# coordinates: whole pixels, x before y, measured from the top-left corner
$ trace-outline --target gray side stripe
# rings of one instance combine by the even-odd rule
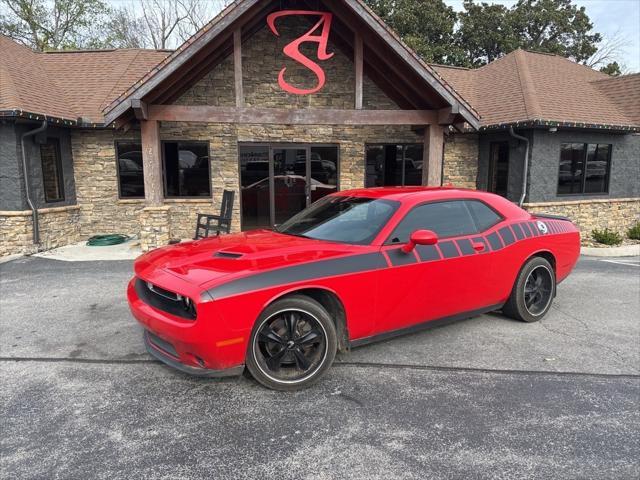
[[[354,273],[370,270],[386,268],[387,262],[381,253],[375,252],[367,254],[355,255],[291,266],[253,275],[235,280],[213,288],[205,292],[213,300],[268,287],[338,275]]]

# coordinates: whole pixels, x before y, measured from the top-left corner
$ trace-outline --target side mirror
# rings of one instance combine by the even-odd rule
[[[408,242],[401,248],[404,253],[410,253],[414,249],[416,245],[435,245],[438,241],[438,237],[436,233],[432,231],[428,230],[416,230],[411,234]]]

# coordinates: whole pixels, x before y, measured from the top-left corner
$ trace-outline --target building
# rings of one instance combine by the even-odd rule
[[[425,64],[359,0],[324,0],[312,12],[299,1],[238,0],[175,51],[125,50],[37,53],[0,36],[0,211],[1,255],[28,253],[76,242],[98,233],[139,234],[144,250],[167,243],[172,238],[192,238],[197,212],[217,212],[224,188],[236,192],[232,229],[271,227],[329,192],[372,185],[446,184],[491,190],[518,202],[523,195],[526,208],[570,215],[586,233],[595,227],[627,228],[640,216],[640,75],[612,78],[556,56],[517,51],[480,69],[470,70]]]

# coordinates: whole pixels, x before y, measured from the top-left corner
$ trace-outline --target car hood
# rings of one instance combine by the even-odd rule
[[[136,275],[151,281],[161,271],[194,285],[211,286],[254,272],[300,263],[334,257],[351,253],[362,247],[292,236],[266,230],[255,230],[246,232],[207,238],[201,240],[186,242],[157,249],[139,257],[135,264]]]

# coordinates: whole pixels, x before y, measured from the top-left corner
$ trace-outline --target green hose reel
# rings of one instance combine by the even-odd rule
[[[89,238],[86,244],[88,246],[104,246],[115,245],[123,243],[131,237],[121,234],[107,234],[105,235],[96,235]]]

